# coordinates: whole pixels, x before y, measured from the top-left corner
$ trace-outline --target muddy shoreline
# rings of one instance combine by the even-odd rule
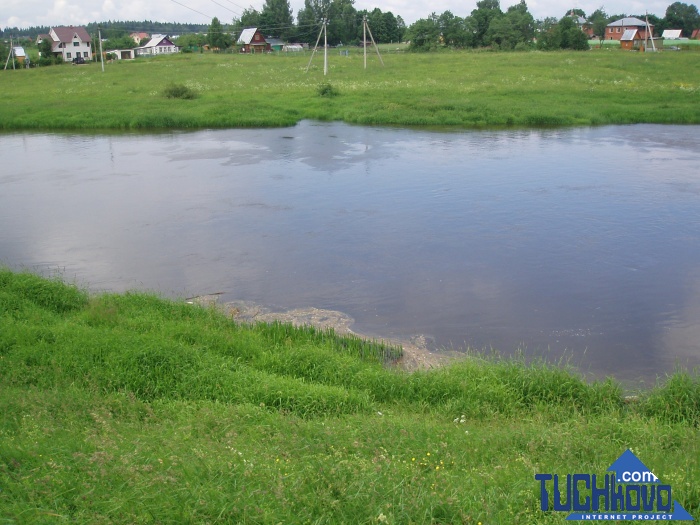
[[[416,335],[406,340],[376,337],[353,330],[354,319],[342,312],[311,307],[276,311],[258,304],[244,301],[220,302],[221,293],[215,293],[188,298],[185,302],[207,307],[215,307],[224,312],[226,316],[237,322],[249,323],[262,322],[269,323],[277,321],[298,326],[308,325],[323,329],[332,328],[338,335],[352,335],[363,338],[385,342],[402,348],[403,354],[396,366],[406,371],[425,370],[442,366],[451,361],[458,358],[458,354],[439,351],[435,349],[431,339],[423,335]]]

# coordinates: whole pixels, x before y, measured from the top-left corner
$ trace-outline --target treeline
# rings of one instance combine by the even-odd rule
[[[363,31],[365,17],[375,42],[381,43],[399,42],[403,40],[407,25],[401,17],[377,8],[371,11],[354,9],[354,0],[306,0],[303,8],[298,11],[296,25],[288,0],[266,0],[260,11],[252,8],[245,9],[240,17],[234,18],[231,28],[232,35],[238,35],[246,27],[257,27],[266,35],[280,38],[287,41],[313,43],[318,37],[323,19],[327,20],[326,31],[329,45],[353,45],[361,43],[364,36]]]
[[[463,18],[446,11],[439,15],[433,13],[427,18],[419,20],[406,29],[405,37],[410,43],[410,49],[427,51],[442,47],[465,48],[485,48],[509,50],[538,48],[542,50],[565,49],[588,49],[589,32],[600,39],[604,39],[606,26],[613,21],[630,16],[649,21],[654,27],[654,34],[659,35],[666,29],[682,29],[684,36],[690,37],[694,29],[700,27],[700,17],[696,6],[675,2],[668,7],[664,19],[654,15],[608,15],[601,7],[588,16],[582,9],[572,9],[559,19],[551,17],[537,21],[529,12],[525,0],[502,11],[498,0],[480,0],[471,14]]]
[[[173,35],[206,31],[209,24],[176,23],[147,21],[114,21],[92,22],[84,26],[90,35],[97,35],[99,26],[102,30],[102,38],[120,37],[135,32],[155,33]],[[4,29],[0,28],[0,37],[7,39],[11,37],[36,40],[37,35],[48,34],[50,26],[33,26],[26,28],[8,27]]]
[[[401,16],[376,8],[370,11],[354,9],[354,0],[305,0],[304,7],[297,12],[296,21],[288,0],[266,0],[261,11],[249,7],[227,25],[214,18],[211,24],[170,23],[149,21],[118,21],[94,22],[86,25],[87,31],[96,38],[99,25],[104,39],[109,39],[114,48],[133,47],[128,36],[131,32],[157,33],[180,37],[177,44],[185,48],[206,43],[221,49],[233,46],[244,28],[256,27],[266,36],[279,38],[289,42],[315,43],[324,19],[327,24],[327,40],[330,45],[352,45],[362,43],[365,18],[375,41],[381,43],[409,41],[412,50],[430,50],[442,47],[467,48],[487,47],[493,49],[587,49],[589,40],[581,29],[586,29],[602,39],[608,23],[629,16],[635,16],[654,25],[654,32],[659,36],[664,29],[682,29],[683,36],[690,37],[694,29],[700,28],[700,15],[695,5],[676,2],[669,5],[663,18],[653,15],[608,15],[602,7],[588,16],[580,8],[569,11],[560,18],[550,17],[536,21],[529,11],[525,0],[503,11],[498,0],[480,0],[468,16],[460,17],[447,10],[440,15],[433,13],[407,27]],[[49,26],[35,26],[23,29],[14,27],[0,30],[0,36],[6,41],[10,36],[28,39],[49,31]]]

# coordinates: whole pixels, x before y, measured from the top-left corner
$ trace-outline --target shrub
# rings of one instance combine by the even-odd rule
[[[334,97],[339,95],[338,90],[329,82],[318,85],[317,91],[318,95],[324,97]]]
[[[181,84],[170,84],[165,88],[163,93],[166,98],[191,99],[196,98],[197,94],[195,91],[185,85]]]

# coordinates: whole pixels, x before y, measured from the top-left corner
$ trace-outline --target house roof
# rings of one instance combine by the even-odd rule
[[[140,46],[140,48],[146,48],[157,47],[161,45],[170,46],[176,45],[172,43],[167,36],[159,35],[150,39],[144,46]]]
[[[626,30],[625,30],[621,38],[620,37],[620,41],[632,41],[636,38],[638,31],[637,29],[628,29]]]
[[[667,29],[663,31],[662,38],[667,39],[680,39],[681,37],[682,30],[675,30]]]
[[[20,46],[12,47],[12,51],[15,57],[19,58],[22,57],[26,57],[26,54],[24,48]]]
[[[646,22],[639,19],[635,17],[626,17],[621,19],[620,19],[609,24],[608,23],[608,27],[624,27],[629,26],[646,27]],[[648,25],[653,26],[653,23]]]
[[[241,44],[246,45],[251,44],[254,36],[259,30],[256,28],[245,28],[241,33],[237,41],[237,44]],[[265,43],[264,39],[261,43]]]
[[[81,41],[90,43],[91,39],[84,27],[64,26],[59,26],[57,27],[52,27],[53,32],[55,33],[59,40],[57,41],[66,43],[68,42],[72,42],[76,35]]]

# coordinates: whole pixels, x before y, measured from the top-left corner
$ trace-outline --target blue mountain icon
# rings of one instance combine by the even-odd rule
[[[629,448],[606,470],[608,471],[615,472],[617,483],[637,483],[641,482],[646,483],[660,483],[660,481],[635,455]]]

